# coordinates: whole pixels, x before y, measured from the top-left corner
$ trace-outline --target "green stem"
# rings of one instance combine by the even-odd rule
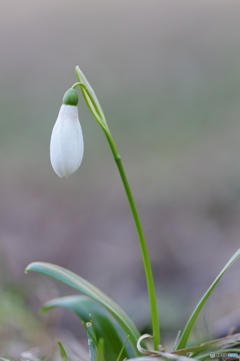
[[[149,298],[150,308],[151,314],[154,345],[154,349],[158,351],[158,345],[160,345],[160,330],[156,295],[150,259],[144,233],[138,212],[134,198],[125,172],[119,152],[107,124],[106,120],[99,103],[94,92],[84,76],[80,71],[79,66],[75,69],[79,84],[74,84],[80,86],[85,100],[91,112],[104,132],[107,139],[120,174],[130,207],[137,232],[144,266]]]
[[[158,312],[156,295],[151,264],[148,250],[143,229],[142,226],[139,215],[133,195],[123,166],[120,154],[119,154],[115,143],[110,132],[111,131],[104,131],[110,146],[115,161],[120,174],[127,197],[130,207],[134,221],[138,236],[144,266],[148,291],[149,299],[151,314],[153,335],[154,345],[154,349],[158,351],[158,345],[160,345],[160,332]]]

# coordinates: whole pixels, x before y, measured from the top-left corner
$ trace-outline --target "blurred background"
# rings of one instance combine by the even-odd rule
[[[79,171],[67,180],[58,178],[51,168],[49,157],[49,144],[51,132],[59,111],[63,94],[75,81],[74,67],[79,65],[95,90],[117,143],[138,205],[149,246],[159,300],[159,309],[166,342],[177,335],[198,300],[239,246],[240,242],[240,23],[240,2],[235,0],[147,0],[116,1],[58,0],[0,0],[0,165],[0,351],[15,358],[32,346],[39,346],[46,353],[54,349],[56,336],[72,345],[83,333],[82,327],[71,313],[56,310],[43,317],[38,316],[37,311],[43,302],[60,295],[77,293],[41,275],[24,273],[25,266],[34,261],[51,262],[70,269],[102,289],[125,309],[142,331],[149,329],[149,315],[144,274],[135,230],[122,185],[103,134],[89,113],[83,101],[79,102],[79,112],[85,140],[85,156]],[[202,337],[208,333],[217,336],[226,333],[230,327],[240,325],[239,286],[240,263],[236,262],[223,278],[207,304],[199,321],[196,333]]]

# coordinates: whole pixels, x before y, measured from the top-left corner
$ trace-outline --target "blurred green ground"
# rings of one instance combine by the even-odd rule
[[[100,287],[130,312],[135,308],[130,302],[136,299],[146,307],[145,286],[134,230],[119,179],[103,136],[82,102],[79,107],[85,142],[85,156],[79,172],[66,181],[58,179],[51,169],[49,158],[49,138],[65,91],[75,82],[74,67],[78,64],[87,76],[98,96],[118,145],[139,205],[149,243],[158,289],[161,294],[165,328],[174,328],[175,319],[177,331],[193,304],[239,246],[240,232],[240,54],[239,46],[240,16],[240,5],[238,1],[211,0],[185,1],[172,0],[92,1],[53,1],[2,0],[0,6],[0,162],[0,230],[2,286],[4,290],[16,284],[24,288],[24,298],[31,304],[27,278],[33,280],[38,277],[24,276],[24,268],[29,262],[37,260],[57,263],[80,274]],[[235,266],[219,287],[218,310],[214,307],[214,298],[209,307],[212,321],[233,311],[240,312],[237,300],[239,296],[238,274],[240,266]],[[134,315],[137,322],[145,324],[147,316]],[[176,305],[176,294],[179,295],[181,313]],[[71,327],[66,319],[64,325]],[[32,295],[36,291],[30,287]]]

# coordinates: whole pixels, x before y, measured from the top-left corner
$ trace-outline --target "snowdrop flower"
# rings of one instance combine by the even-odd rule
[[[50,158],[53,169],[59,177],[67,177],[74,173],[79,167],[82,161],[83,156],[84,146],[82,131],[78,116],[78,110],[77,106],[78,102],[78,95],[76,91],[71,88],[65,94],[63,98],[63,103],[60,109],[59,114],[52,132],[50,144]]]

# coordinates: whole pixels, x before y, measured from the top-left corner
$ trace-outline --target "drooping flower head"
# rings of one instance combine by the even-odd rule
[[[61,107],[55,124],[53,128],[50,144],[50,158],[53,169],[59,177],[68,177],[78,169],[82,161],[84,149],[84,145],[82,131],[78,116],[78,110],[77,106],[78,102],[78,96],[77,91],[71,88],[65,94],[63,98],[63,103]]]

